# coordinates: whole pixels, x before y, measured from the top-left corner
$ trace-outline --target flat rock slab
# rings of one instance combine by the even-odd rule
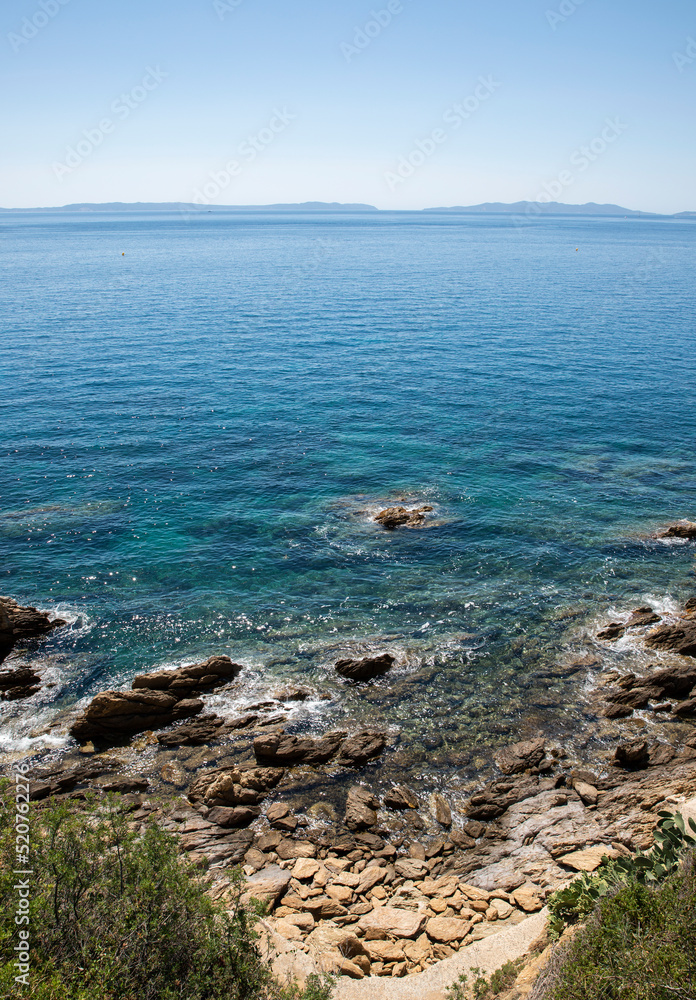
[[[247,902],[252,898],[265,902],[275,904],[280,897],[284,894],[291,879],[290,872],[281,868],[277,864],[263,869],[247,879],[247,887],[242,899]]]
[[[360,928],[365,931],[372,930],[381,930],[400,938],[415,938],[422,930],[427,918],[423,913],[386,906],[375,909],[361,917],[359,923]]]
[[[576,871],[583,871],[592,872],[596,870],[601,863],[603,857],[606,856],[612,859],[618,857],[618,852],[607,845],[595,845],[588,848],[564,855],[557,859],[559,863]]]

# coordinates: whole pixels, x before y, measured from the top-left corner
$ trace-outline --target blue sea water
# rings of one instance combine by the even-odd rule
[[[26,735],[26,726],[145,669],[226,652],[246,665],[249,698],[285,681],[303,681],[333,697],[306,709],[296,725],[317,726],[359,714],[397,726],[429,759],[466,765],[491,734],[523,733],[547,724],[577,730],[579,723],[553,672],[568,651],[582,649],[597,620],[647,600],[671,607],[694,591],[694,545],[656,543],[650,533],[671,519],[696,516],[696,266],[693,222],[605,218],[452,216],[411,213],[352,214],[109,215],[48,213],[0,215],[2,257],[0,592],[62,614],[71,624],[20,655],[43,665],[56,684],[29,703],[6,706],[5,732]],[[392,648],[402,663],[394,675],[367,691],[337,682],[330,669],[339,652]],[[435,507],[427,528],[386,532],[372,521],[375,512],[401,498]]]

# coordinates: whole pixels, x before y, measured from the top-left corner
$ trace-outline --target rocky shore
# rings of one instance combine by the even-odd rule
[[[118,793],[134,824],[158,823],[178,836],[182,852],[209,874],[212,896],[224,899],[233,892],[228,868],[240,864],[247,878],[246,896],[266,902],[265,943],[279,974],[303,977],[320,969],[354,979],[414,976],[541,911],[549,894],[582,871],[594,871],[603,855],[618,857],[649,846],[660,809],[674,810],[696,794],[696,603],[694,597],[676,614],[666,615],[644,605],[601,627],[596,639],[609,650],[627,635],[657,661],[644,668],[596,670],[596,659],[586,661],[596,679],[587,697],[597,716],[622,735],[605,754],[584,759],[545,733],[500,747],[475,788],[428,788],[397,777],[400,757],[391,730],[356,724],[311,735],[286,731],[287,708],[318,694],[298,686],[269,691],[268,699],[248,707],[243,714],[222,717],[205,708],[208,695],[243,683],[243,666],[220,654],[194,665],[137,675],[129,691],[102,691],[67,724],[78,745],[59,756],[37,758],[30,796],[39,805],[57,797],[79,804],[88,794]],[[336,676],[358,686],[388,676],[398,661],[387,651],[333,663]],[[4,598],[0,600],[3,635],[33,624],[35,636],[63,624]],[[11,691],[36,689],[38,678],[27,673],[0,680],[4,697],[24,697]],[[649,722],[673,722],[666,730]]]

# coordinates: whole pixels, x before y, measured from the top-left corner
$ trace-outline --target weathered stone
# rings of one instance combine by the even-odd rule
[[[413,527],[418,527],[425,521],[425,513],[433,510],[432,506],[428,505],[424,505],[417,508],[408,509],[401,506],[392,507],[382,510],[375,516],[374,520],[388,530],[392,530],[400,526]]]
[[[202,803],[210,806],[258,805],[273,787],[280,781],[284,774],[282,768],[256,767],[249,765],[241,765],[237,767],[220,767],[204,773],[192,784],[188,797],[193,804]]]
[[[203,703],[198,700],[178,700],[175,696],[161,691],[144,689],[139,691],[108,691],[97,694],[88,707],[71,727],[70,733],[77,738],[102,740],[115,738],[165,726],[176,720],[197,714],[203,709]]]
[[[347,767],[360,767],[381,754],[387,742],[387,737],[385,733],[372,731],[362,731],[345,740],[341,746],[336,762],[339,765]]]
[[[404,943],[400,941],[380,940],[368,942],[367,947],[370,957],[373,961],[390,962],[396,962],[403,961],[404,957]]]
[[[317,849],[315,845],[307,841],[299,841],[282,838],[275,849],[281,860],[290,860],[300,858],[316,858]]]
[[[495,912],[495,919],[506,919],[513,913],[513,908],[511,904],[504,900],[497,898],[491,899],[491,907]],[[491,919],[487,910],[486,914],[486,918]]]
[[[286,734],[282,731],[261,735],[254,740],[254,752],[258,760],[266,760],[281,764],[301,763],[316,764],[328,762],[337,752],[345,737],[345,733],[341,732],[326,734],[322,739],[317,739]]]
[[[165,733],[158,735],[157,740],[161,745],[171,747],[188,745],[192,746],[205,744],[219,737],[221,728],[224,724],[224,719],[212,714],[200,717],[191,723],[184,723]]]
[[[208,813],[207,818],[210,822],[224,828],[237,828],[247,826],[256,818],[260,815],[260,807],[250,806],[240,806],[236,807],[215,807]]]
[[[426,920],[424,913],[387,906],[381,906],[360,917],[359,926],[365,932],[377,930],[382,931],[400,938],[415,938],[422,930]]]
[[[657,537],[667,538],[672,537],[687,539],[692,539],[696,538],[696,522],[692,522],[687,520],[684,520],[671,525]]]
[[[227,655],[212,656],[204,662],[175,669],[158,671],[136,676],[132,683],[133,690],[142,689],[165,691],[174,694],[179,698],[189,697],[197,692],[210,690],[230,682],[239,674],[243,667],[234,663]]]
[[[315,860],[311,858],[298,858],[292,870],[293,877],[300,881],[313,879],[315,875],[319,872],[321,865]]]
[[[381,867],[372,866],[368,866],[360,873],[359,880],[356,890],[359,895],[363,895],[371,890],[385,879],[386,875],[386,869]]]
[[[664,697],[677,697],[687,695],[696,684],[696,665],[686,664],[667,667],[653,672],[643,679],[643,683],[660,691]]]
[[[614,757],[616,763],[626,768],[630,768],[643,767],[647,765],[649,758],[649,748],[646,739],[637,738],[620,744],[616,749]]]
[[[452,830],[449,834],[450,841],[459,849],[469,849],[475,847],[476,841],[473,837],[462,831],[456,830]]]
[[[351,829],[357,830],[373,826],[377,821],[377,814],[378,802],[372,792],[362,786],[357,785],[350,788],[347,799],[345,818],[346,825]]]
[[[542,908],[543,904],[538,892],[538,888],[533,885],[524,885],[514,891],[513,895],[516,905],[527,913],[536,912]]]
[[[407,879],[414,879],[423,878],[429,871],[428,865],[425,861],[414,858],[408,859],[401,859],[395,863],[394,868],[398,874]]]
[[[660,622],[661,618],[652,608],[645,606],[634,610],[626,626],[627,628],[640,627]]]
[[[365,681],[384,674],[389,671],[395,662],[395,656],[386,653],[373,657],[368,657],[361,659],[343,659],[335,662],[335,670],[342,677],[356,681]]]
[[[417,796],[411,789],[404,785],[395,785],[386,793],[383,799],[383,803],[385,807],[398,810],[413,809],[417,809],[419,804]]]
[[[425,928],[428,937],[433,941],[444,944],[448,944],[454,941],[461,941],[469,932],[472,925],[470,921],[460,919],[454,917],[450,918],[446,917],[432,917],[427,922]]]
[[[283,895],[286,890],[291,878],[290,872],[283,869],[276,865],[272,865],[247,878],[247,886],[243,898],[247,900],[254,898],[274,906]]]
[[[596,870],[601,863],[604,856],[611,858],[618,858],[618,852],[610,846],[601,844],[592,846],[582,850],[572,852],[558,858],[558,862],[577,871],[586,871],[591,872]]]
[[[436,821],[441,825],[445,827],[450,827],[452,823],[452,815],[450,807],[446,800],[438,793],[434,793],[432,797],[433,811]]]
[[[684,619],[678,624],[663,624],[648,634],[644,643],[650,648],[677,653],[681,655],[696,656],[696,620],[688,620]]]
[[[40,690],[41,677],[33,667],[21,666],[16,668],[0,671],[0,697],[4,700],[10,701],[27,698],[36,693]]]
[[[675,705],[673,710],[674,714],[685,717],[691,717],[696,715],[696,696],[685,700]]]
[[[347,912],[346,908],[337,900],[327,895],[315,896],[304,901],[303,908],[312,914],[315,920],[331,920],[337,917],[345,916]]]
[[[596,805],[598,798],[598,792],[596,788],[586,782],[580,781],[574,781],[573,787],[585,805]]]
[[[622,637],[625,633],[626,627],[623,623],[615,622],[610,623],[597,634],[597,638],[608,641],[612,641]]]
[[[530,740],[522,741],[511,746],[506,747],[496,755],[496,762],[504,774],[509,775],[520,773],[527,769],[537,767],[545,757],[545,741],[542,737]]]
[[[50,619],[48,613],[40,611],[31,606],[21,606],[14,599],[7,597],[0,597],[0,640],[5,643],[13,643],[19,640],[43,636],[52,630],[66,625],[66,621],[59,618]]]
[[[274,851],[282,839],[280,833],[274,832],[269,833],[258,836],[257,843],[258,849],[263,852]]]

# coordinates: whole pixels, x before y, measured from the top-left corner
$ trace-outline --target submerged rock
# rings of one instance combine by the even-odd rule
[[[530,768],[536,768],[544,759],[546,753],[545,749],[546,743],[542,737],[530,740],[522,741],[518,743],[504,748],[496,756],[496,762],[503,774],[510,775],[520,773]]]
[[[341,659],[335,663],[335,669],[338,674],[348,679],[356,681],[365,681],[384,674],[389,671],[395,662],[395,656],[386,653],[373,657],[368,657],[361,659]]]
[[[267,761],[278,764],[295,764],[300,763],[313,765],[326,763],[331,760],[340,765],[350,767],[359,767],[380,754],[386,744],[386,734],[372,731],[363,731],[348,738],[345,732],[331,732],[320,738],[295,736],[279,731],[258,736],[254,741],[254,752],[258,760]]]
[[[661,616],[648,606],[635,609],[632,613],[631,617],[627,623],[626,628],[638,627],[656,623],[661,620]]]
[[[625,634],[626,627],[623,623],[615,622],[611,622],[603,629],[597,633],[597,638],[600,639],[610,641],[620,638]]]
[[[425,513],[433,510],[433,506],[425,505],[418,508],[410,510],[400,506],[388,508],[382,511],[375,516],[374,520],[388,530],[392,530],[399,526],[414,527],[420,526],[425,521]]]

